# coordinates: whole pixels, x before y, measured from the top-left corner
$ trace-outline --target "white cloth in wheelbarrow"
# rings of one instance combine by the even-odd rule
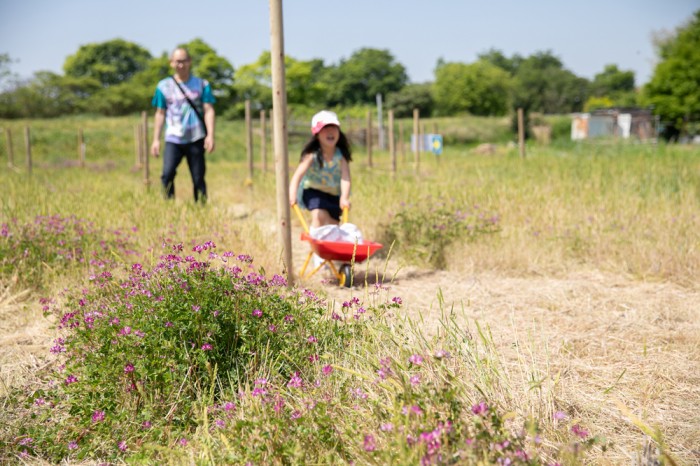
[[[363,240],[362,233],[356,225],[349,223],[345,223],[339,226],[337,225],[327,225],[316,228],[310,227],[309,234],[312,238],[324,241],[352,242],[353,243],[362,244]],[[322,264],[325,261],[315,253],[313,255],[313,263],[315,268]]]
[[[309,233],[312,238],[325,241],[344,242],[349,242],[361,244],[363,243],[362,233],[356,225],[349,223],[345,223],[339,226],[337,225],[327,225],[316,228],[311,227]]]

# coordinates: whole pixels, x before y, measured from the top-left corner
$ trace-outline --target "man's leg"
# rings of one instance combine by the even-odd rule
[[[169,199],[174,198],[175,193],[174,182],[178,166],[182,160],[183,152],[180,146],[170,142],[166,142],[165,149],[163,155],[163,169],[161,179],[165,197]]]
[[[203,139],[187,145],[187,151],[186,156],[193,183],[194,191],[194,199],[196,203],[201,198],[202,203],[207,201],[207,191],[205,179],[205,174],[206,170],[205,159],[204,141]]]

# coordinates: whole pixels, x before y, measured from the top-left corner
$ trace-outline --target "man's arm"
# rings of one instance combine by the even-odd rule
[[[165,119],[165,109],[157,108],[155,112],[154,119],[154,128],[153,139],[151,147],[151,153],[154,157],[158,157],[160,152],[160,144],[161,134]]]
[[[203,103],[204,113],[204,121],[207,131],[207,135],[204,141],[204,149],[210,153],[214,151],[215,147],[215,111],[213,105],[209,103]]]

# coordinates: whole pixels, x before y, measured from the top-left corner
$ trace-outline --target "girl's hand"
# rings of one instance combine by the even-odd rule
[[[340,205],[341,209],[350,209],[351,205],[350,200],[341,198],[340,201]]]

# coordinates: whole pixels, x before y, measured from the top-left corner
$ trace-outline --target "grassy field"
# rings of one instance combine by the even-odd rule
[[[110,289],[111,276],[134,281],[134,263],[151,272],[139,276],[146,294],[172,283],[188,283],[202,290],[191,306],[224,308],[219,296],[261,285],[244,273],[284,274],[279,243],[272,144],[268,142],[268,171],[263,173],[256,136],[254,177],[249,184],[242,122],[220,122],[215,153],[208,157],[209,204],[196,207],[186,166],[180,166],[174,203],[162,200],[159,189],[160,160],[151,159],[150,185],[145,185],[143,169],[135,166],[134,128],[139,118],[81,118],[43,121],[0,121],[13,132],[15,167],[8,167],[5,131],[2,135],[0,182],[4,190],[0,207],[0,293],[3,420],[0,435],[4,461],[89,463],[98,461],[185,464],[348,464],[456,464],[510,460],[515,464],[626,464],[638,456],[668,464],[692,464],[698,461],[697,375],[675,379],[643,368],[678,361],[669,373],[681,374],[699,363],[698,308],[677,311],[670,302],[653,304],[641,320],[617,312],[636,298],[629,290],[673,289],[676,294],[697,298],[700,269],[700,161],[696,147],[615,142],[528,144],[526,159],[504,140],[509,120],[463,119],[432,121],[450,142],[441,157],[423,153],[418,168],[408,147],[399,152],[396,174],[386,151],[373,150],[371,167],[364,147],[354,147],[351,221],[360,226],[365,236],[387,246],[371,261],[376,278],[341,295],[333,284],[311,279],[297,292],[256,288],[235,304],[247,314],[283,308],[302,325],[275,341],[244,319],[229,322],[242,333],[226,337],[224,325],[203,320],[188,339],[220,337],[221,345],[246,340],[232,367],[228,358],[189,351],[172,365],[180,391],[166,384],[155,393],[139,387],[139,397],[66,382],[50,350],[65,332],[69,368],[119,386],[127,372],[155,374],[152,352],[123,349],[92,360],[96,340],[51,327],[79,306],[80,294],[127,322],[139,308],[148,320],[150,306]],[[545,327],[527,338],[508,334],[511,322],[475,318],[473,279],[495,283],[560,284],[580,275],[609,277],[547,305],[541,322],[573,320],[551,340]],[[163,246],[204,260],[208,242],[216,243],[211,268],[230,250],[242,269],[229,281],[206,275],[157,276],[164,266]],[[418,309],[424,296],[441,297],[448,284],[426,278],[399,297],[391,281],[412,275],[427,277],[446,275],[458,298],[431,309]],[[547,295],[561,296],[553,284],[549,291],[518,289],[507,301],[533,321]],[[592,351],[585,341],[598,339],[603,331],[615,336],[630,355]],[[30,176],[24,164],[23,127],[31,126],[33,168]],[[77,167],[77,133],[82,127],[86,143],[86,167]],[[295,268],[299,266],[307,247],[297,241],[299,226],[293,219]],[[597,368],[596,381],[573,380],[571,373],[583,374],[580,365]],[[52,424],[36,406],[51,401],[58,407]],[[303,139],[291,138],[289,160],[294,168]],[[184,309],[162,305],[157,312],[179,320]],[[421,330],[422,317],[439,321],[439,332]],[[668,382],[680,390],[646,392],[633,386],[658,387]],[[492,154],[478,154],[475,142],[494,142]],[[192,295],[165,295],[164,303],[190,302]],[[323,349],[308,353],[309,332]],[[633,285],[615,295],[614,286],[622,281]],[[467,318],[459,320],[449,308],[461,307]],[[591,288],[612,288],[603,300]],[[619,422],[605,420],[611,405]],[[83,410],[67,403],[70,398],[82,400]],[[117,372],[107,372],[105,361],[114,361]],[[665,402],[676,420],[662,416]],[[284,325],[271,319],[266,329]],[[615,326],[626,326],[619,338]]]

